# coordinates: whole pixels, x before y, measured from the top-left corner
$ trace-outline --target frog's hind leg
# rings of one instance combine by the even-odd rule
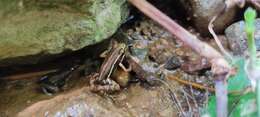
[[[99,56],[101,58],[107,58],[105,57],[109,54],[109,50],[106,50],[102,52]]]
[[[120,90],[120,85],[118,84],[114,81],[110,79],[106,79],[105,82],[107,83],[102,85],[100,84],[91,85],[91,91],[96,92],[98,92],[103,93],[101,92],[108,93],[113,93]]]

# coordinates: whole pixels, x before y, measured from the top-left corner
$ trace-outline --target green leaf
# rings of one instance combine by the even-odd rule
[[[228,109],[230,113],[229,114],[230,116],[228,117],[256,117],[257,115],[255,95],[254,93],[248,93],[246,94],[241,96],[239,95],[234,95],[232,94],[228,95]],[[205,108],[203,113],[202,111],[202,117],[205,116],[212,117],[216,117],[216,98],[215,96],[211,96],[209,99],[209,100],[206,110]]]
[[[248,93],[242,96],[235,106],[235,107],[231,113],[230,112],[230,117],[257,117],[257,110],[256,101],[255,97],[256,97],[254,93],[250,92],[252,93]]]
[[[209,101],[206,108],[202,111],[204,112],[201,112],[202,114],[201,113],[202,117],[206,116],[204,117],[216,117],[216,96],[211,96],[210,98],[209,96]]]
[[[237,73],[236,75],[229,78],[228,79],[228,90],[229,92],[234,91],[241,91],[246,88],[246,87],[250,85],[250,81],[247,77],[247,75],[244,69],[245,61],[245,59],[241,58],[240,58],[235,62],[235,66],[237,69]]]
[[[216,110],[216,96],[211,96],[209,99],[209,100],[206,110],[205,108],[205,112],[201,112],[204,113],[201,115],[209,115],[209,117],[215,117],[217,116],[216,113],[217,115]],[[228,109],[231,110],[232,110],[232,106],[235,101],[239,100],[238,96],[239,97],[240,96],[234,95],[228,95],[229,99],[228,97],[228,107],[229,105]]]

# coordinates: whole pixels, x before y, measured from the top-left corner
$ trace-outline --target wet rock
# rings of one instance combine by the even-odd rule
[[[32,105],[19,113],[18,112],[18,117],[26,117],[31,116],[44,117],[42,116],[49,117],[65,117],[69,116],[74,117],[89,117],[93,116],[97,117],[101,117],[105,115],[108,117],[121,117],[144,116],[162,116],[167,117],[171,116],[176,115],[176,111],[173,107],[167,91],[163,91],[159,89],[153,90],[147,90],[138,86],[132,86],[129,90],[118,95],[111,96],[110,98],[105,98],[96,94],[90,93],[89,89],[85,88],[79,89],[70,93],[58,96],[52,99],[38,102]]]
[[[245,54],[247,47],[247,42],[245,30],[245,25],[244,21],[241,21],[237,22],[228,27],[225,31],[225,33],[229,43],[229,45],[231,49],[235,56],[236,55],[245,55],[246,53]],[[256,29],[255,35],[256,45],[258,52],[260,49],[260,19],[257,19],[255,23]]]
[[[50,117],[65,117],[70,116],[75,117],[96,116],[101,116],[101,113],[107,114],[113,116],[119,116],[122,111],[122,110],[118,109],[116,113],[112,113],[116,108],[112,105],[110,101],[101,100],[102,98],[97,95],[86,92],[85,93],[86,89],[84,88],[85,89],[78,90],[68,94],[58,96],[50,100],[41,101],[32,105],[21,112],[16,116],[21,117],[36,116],[41,117],[45,116]],[[110,107],[110,111],[107,110],[106,107]],[[99,106],[99,102],[102,105],[104,106]]]
[[[161,37],[159,40],[155,40],[152,44],[149,45],[149,56],[153,58],[157,63],[162,64],[169,60],[173,55],[175,55],[176,44],[173,40],[172,37],[165,38]]]
[[[182,70],[185,72],[192,74],[195,74],[202,70],[207,69],[209,69],[211,66],[209,62],[206,58],[198,57],[193,60],[190,60],[186,61],[182,64],[181,69]]]
[[[165,64],[164,68],[170,70],[174,70],[180,67],[181,66],[181,62],[179,58],[175,56],[172,56]]]
[[[19,0],[6,1],[0,1],[0,46],[1,50],[0,55],[0,65],[13,64],[18,64],[36,63],[39,61],[47,61],[46,57],[50,58],[50,56],[59,54],[61,53],[73,51],[81,49],[89,45],[95,44],[111,36],[117,29],[124,20],[128,14],[126,2],[125,0],[79,0],[75,1],[71,0]]]
[[[189,18],[187,19],[191,19],[196,27],[200,33],[204,35],[208,35],[209,33],[208,28],[208,24],[210,20],[224,8],[224,4],[225,5],[223,0],[181,0],[181,2],[187,11]],[[232,22],[234,18],[236,13],[236,9],[234,7],[226,12],[215,21],[214,26],[214,30],[217,32],[221,32]]]

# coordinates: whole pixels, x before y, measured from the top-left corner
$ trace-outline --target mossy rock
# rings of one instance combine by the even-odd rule
[[[37,63],[53,55],[57,55],[69,51],[75,51],[102,41],[114,34],[117,29],[128,15],[127,5],[125,0],[0,0],[0,65],[21,64],[28,64]]]

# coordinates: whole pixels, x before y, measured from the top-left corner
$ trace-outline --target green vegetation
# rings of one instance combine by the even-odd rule
[[[235,63],[234,65],[237,69],[237,74],[228,78],[228,93],[229,91],[228,100],[228,107],[229,117],[255,117],[260,116],[259,111],[260,113],[260,81],[258,80],[260,75],[258,75],[260,70],[260,59],[257,58],[257,53],[256,49],[254,36],[255,30],[255,24],[256,12],[253,8],[248,8],[245,13],[244,15],[246,28],[245,27],[245,31],[247,35],[247,39],[249,56],[249,60],[240,57]],[[204,115],[206,114],[212,116],[210,117],[215,117],[216,115],[216,95],[215,97],[214,95],[210,97],[208,104],[205,110]],[[248,91],[248,87],[252,87],[250,91]]]

